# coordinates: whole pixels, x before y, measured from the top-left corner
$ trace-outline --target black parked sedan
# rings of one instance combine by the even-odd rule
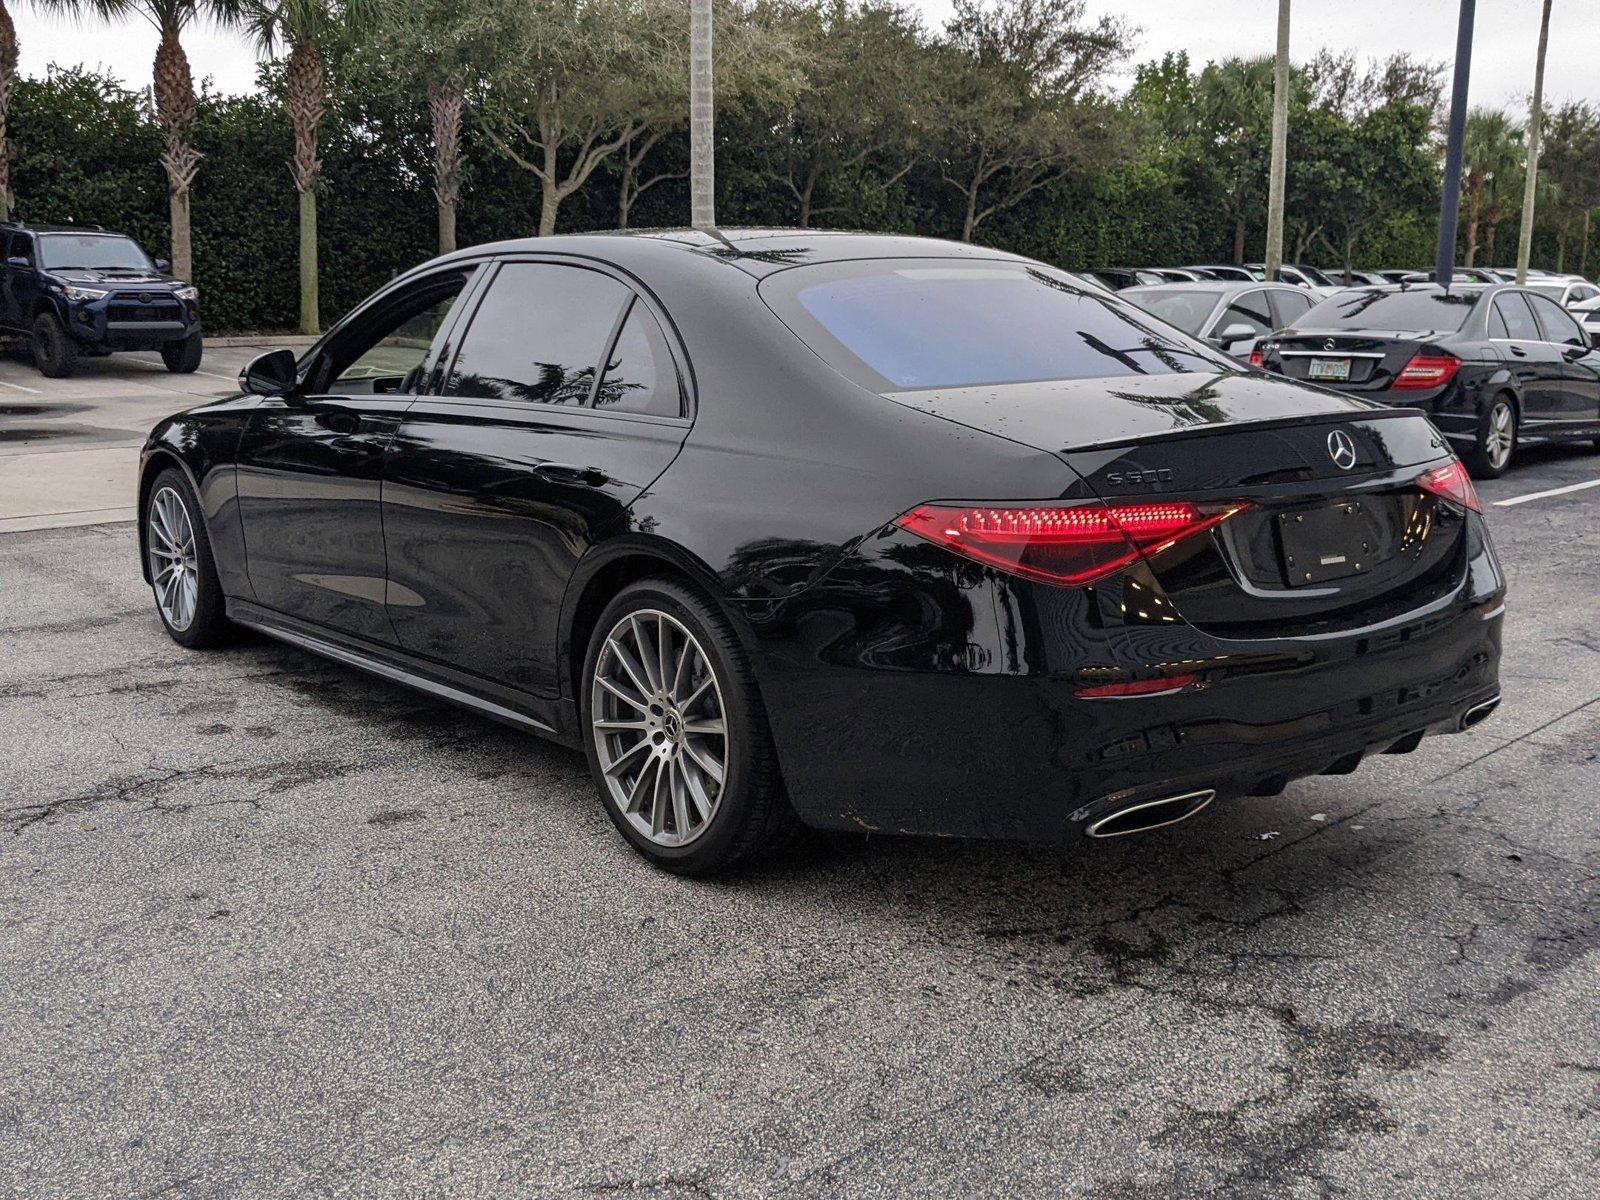
[[[1323,302],[1258,349],[1258,364],[1271,371],[1377,401],[1402,404],[1427,411],[1477,476],[1498,477],[1510,464],[1520,437],[1600,441],[1600,360],[1588,331],[1549,298],[1525,288],[1506,285],[1455,284],[1448,291],[1434,284],[1350,290]]]
[[[1469,479],[1426,418],[1255,372],[1115,297],[1026,259],[960,244],[804,231],[548,238],[477,247],[417,267],[357,308],[298,361],[281,349],[262,356],[241,377],[246,392],[161,422],[142,453],[141,556],[162,619],[178,643],[206,647],[240,624],[587,751],[601,801],[624,838],[659,865],[690,873],[726,867],[796,826],[996,837],[1106,837],[1184,820],[1218,796],[1276,793],[1298,775],[1352,771],[1367,752],[1406,753],[1427,733],[1466,729],[1497,704],[1503,583]]]

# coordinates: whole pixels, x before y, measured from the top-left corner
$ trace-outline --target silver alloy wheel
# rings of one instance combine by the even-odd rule
[[[1485,436],[1484,452],[1491,466],[1496,470],[1502,469],[1510,458],[1513,446],[1515,426],[1515,415],[1509,403],[1501,399],[1495,403],[1489,415],[1489,427]]]
[[[198,564],[193,524],[183,500],[172,487],[162,487],[152,496],[147,513],[147,546],[151,575],[158,607],[169,625],[180,632],[186,630],[195,619],[198,597]]]
[[[620,813],[639,834],[658,846],[684,846],[703,834],[716,814],[727,779],[729,755],[726,717],[721,691],[710,660],[693,634],[672,615],[653,609],[641,609],[624,616],[607,635],[595,665],[589,710],[598,759],[608,790]]]

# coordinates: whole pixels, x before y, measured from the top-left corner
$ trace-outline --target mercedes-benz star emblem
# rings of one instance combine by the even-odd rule
[[[1335,465],[1344,470],[1350,470],[1356,465],[1357,453],[1353,439],[1344,430],[1335,430],[1327,436],[1327,449]]]
[[[1335,350],[1337,346],[1336,340],[1333,338],[1327,338],[1323,344],[1323,349],[1329,351]]]

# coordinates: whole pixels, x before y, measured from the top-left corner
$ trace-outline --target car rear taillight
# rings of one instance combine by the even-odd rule
[[[1391,386],[1395,389],[1425,389],[1441,386],[1454,377],[1461,367],[1461,360],[1453,355],[1433,355],[1415,354],[1399,373]]]
[[[1419,476],[1415,482],[1422,490],[1477,512],[1482,512],[1481,503],[1465,466],[1459,459],[1455,459],[1446,465]]]
[[[1251,352],[1248,358],[1248,362],[1251,367],[1260,368],[1264,368],[1264,352],[1259,348],[1254,348]]]
[[[1224,521],[1249,505],[1200,506],[1188,501],[1155,501],[1126,504],[1089,503],[1072,505],[1048,502],[1001,505],[925,504],[901,515],[895,525],[973,560],[1038,581],[1065,586],[1081,586],[1108,577],[1137,560],[1141,554],[1162,551]]]

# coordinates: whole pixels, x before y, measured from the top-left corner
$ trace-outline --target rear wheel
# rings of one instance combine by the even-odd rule
[[[147,562],[158,613],[172,639],[189,648],[204,648],[225,643],[232,628],[224,612],[225,602],[198,502],[186,477],[177,468],[162,471],[149,490],[143,514]]]
[[[46,377],[59,378],[71,375],[76,365],[77,347],[71,336],[65,331],[54,314],[49,312],[37,315],[31,330],[31,349],[37,369]]]
[[[1480,478],[1496,478],[1502,475],[1511,462],[1516,449],[1518,429],[1516,410],[1510,398],[1504,395],[1497,395],[1485,407],[1478,420],[1474,445],[1463,457],[1473,476]]]
[[[672,579],[648,579],[629,586],[601,614],[585,661],[585,738],[594,777],[611,821],[638,852],[665,870],[696,876],[724,869],[773,847],[799,824],[783,792],[764,706],[748,661],[727,619],[699,594]]]
[[[160,346],[160,355],[167,369],[173,373],[192,373],[198,368],[202,360],[203,347],[201,334],[197,331],[179,341],[165,343]]]

